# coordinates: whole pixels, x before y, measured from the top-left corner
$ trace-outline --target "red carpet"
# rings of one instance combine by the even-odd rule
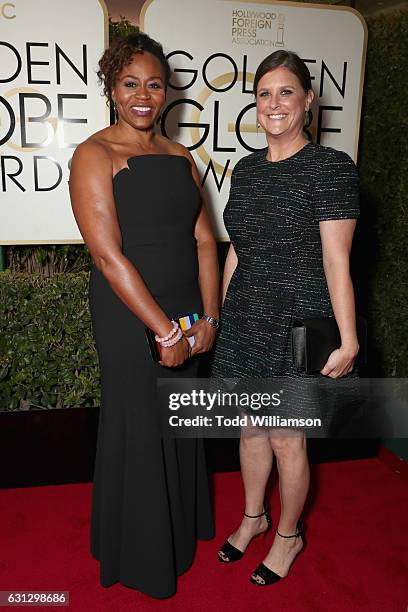
[[[262,559],[271,542],[272,533],[264,540],[258,538],[252,543],[242,561],[228,567],[216,561],[216,548],[238,523],[243,509],[240,473],[219,474],[214,477],[215,511],[217,536],[213,541],[199,543],[195,564],[192,569],[180,578],[178,594],[171,599],[159,601],[120,585],[104,588],[98,583],[98,565],[88,551],[91,484],[78,484],[1,490],[0,495],[1,518],[0,525],[0,590],[70,590],[70,610],[124,611],[179,610],[184,612],[232,609],[236,612],[269,610],[299,612],[405,611],[408,603],[407,532],[408,500],[406,464],[385,464],[379,458],[312,466],[312,487],[307,516],[306,547],[295,562],[288,577],[276,585],[265,588],[255,587],[247,581],[251,571]],[[272,494],[272,513],[275,522],[280,508],[275,481]],[[154,525],[143,527],[154,529]]]

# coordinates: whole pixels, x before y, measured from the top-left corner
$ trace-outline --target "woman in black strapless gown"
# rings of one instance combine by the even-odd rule
[[[91,552],[100,562],[100,582],[105,587],[118,581],[160,599],[176,593],[177,576],[187,570],[193,562],[197,538],[207,539],[214,536],[204,452],[202,440],[162,438],[156,384],[157,377],[196,377],[199,357],[194,354],[209,350],[214,339],[214,328],[205,320],[198,321],[193,328],[196,344],[190,360],[185,339],[162,352],[165,367],[152,361],[145,335],[145,326],[151,327],[161,338],[171,330],[170,320],[192,312],[217,317],[217,267],[215,246],[201,202],[195,167],[185,148],[155,134],[152,127],[162,107],[168,76],[160,47],[145,35],[140,34],[123,40],[106,52],[100,63],[105,88],[115,101],[119,119],[116,125],[99,132],[77,148],[73,161],[70,184],[73,207],[79,226],[94,260],[90,281],[90,303],[94,334],[100,363],[102,394],[91,515]],[[119,56],[121,60],[113,78],[114,86],[109,90],[107,61]]]

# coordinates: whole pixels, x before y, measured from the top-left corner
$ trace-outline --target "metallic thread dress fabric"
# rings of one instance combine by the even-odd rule
[[[296,371],[292,361],[291,332],[293,318],[334,316],[323,267],[319,221],[357,218],[359,214],[358,193],[358,176],[355,164],[346,153],[314,143],[309,143],[291,157],[277,162],[266,160],[267,148],[255,152],[241,159],[236,165],[232,174],[230,196],[224,212],[224,221],[238,258],[238,264],[230,282],[222,312],[222,322],[213,362],[213,376],[217,378],[234,378],[239,379],[283,377],[293,382],[292,388],[300,390],[299,382],[306,379],[324,378],[326,388],[339,389],[340,385],[320,375],[301,374]],[[299,399],[291,405],[294,412],[316,405],[315,393],[305,395],[304,390],[293,396]]]

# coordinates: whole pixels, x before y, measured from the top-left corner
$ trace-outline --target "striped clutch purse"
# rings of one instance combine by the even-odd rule
[[[180,327],[183,331],[185,331],[191,328],[192,326],[199,318],[197,313],[193,313],[195,314],[187,315],[178,318],[178,320]],[[192,336],[188,338],[189,344],[190,342],[191,347],[193,346],[195,341],[194,336]]]

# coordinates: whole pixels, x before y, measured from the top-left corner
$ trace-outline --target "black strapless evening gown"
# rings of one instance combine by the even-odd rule
[[[89,294],[93,328],[100,365],[102,394],[92,501],[90,537],[91,553],[100,563],[100,582],[104,587],[119,582],[154,597],[168,597],[176,592],[177,576],[189,568],[193,561],[197,539],[209,539],[214,535],[203,444],[201,439],[162,439],[156,384],[157,377],[196,376],[199,358],[195,357],[178,369],[164,368],[152,361],[145,336],[144,325],[115,294],[101,273],[93,266],[91,273]],[[123,243],[123,253],[136,267],[154,297],[170,318],[203,310],[198,283],[198,261],[193,229],[200,205],[199,192],[192,177],[190,163],[186,157],[171,155],[142,155],[129,158],[127,168],[121,170],[113,179],[114,194]]]

